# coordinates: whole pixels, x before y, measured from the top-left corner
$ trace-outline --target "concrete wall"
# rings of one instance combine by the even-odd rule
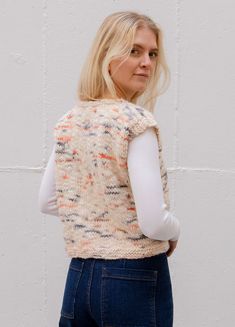
[[[155,115],[161,126],[165,157],[169,173],[172,209],[181,222],[181,237],[176,251],[169,259],[174,292],[176,327],[230,327],[235,325],[234,235],[235,225],[235,142],[234,131],[235,127],[234,18],[235,3],[231,0],[154,0],[136,1],[124,0],[81,1],[67,0],[21,1],[1,0],[0,5],[0,31],[1,39],[0,66],[1,95],[0,144],[1,149],[0,170],[0,182],[2,189],[0,196],[0,295],[1,299],[0,324],[6,327],[57,327],[69,259],[65,255],[61,224],[57,217],[42,215],[37,206],[39,185],[53,144],[52,130],[55,123],[60,116],[72,107],[76,98],[76,90],[79,72],[97,28],[105,17],[112,12],[120,10],[136,10],[150,15],[164,30],[166,53],[172,76],[171,86],[158,102]]]

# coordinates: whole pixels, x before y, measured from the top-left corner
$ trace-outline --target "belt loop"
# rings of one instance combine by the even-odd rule
[[[122,259],[123,263],[123,268],[126,268],[126,259]]]

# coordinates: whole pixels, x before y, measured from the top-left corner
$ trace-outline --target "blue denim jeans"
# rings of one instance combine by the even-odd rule
[[[93,327],[97,326],[102,327],[173,327],[173,304],[172,289],[167,257],[165,253],[154,256],[138,259],[117,259],[113,260],[89,258],[88,259],[76,258],[72,258],[68,271],[65,287],[60,319],[59,324],[60,327]]]

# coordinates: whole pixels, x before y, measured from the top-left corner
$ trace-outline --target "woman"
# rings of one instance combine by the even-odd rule
[[[164,55],[161,30],[149,17],[132,12],[118,12],[107,17],[99,29],[81,74],[78,94],[79,102],[58,121],[54,129],[55,145],[47,166],[41,185],[39,196],[40,211],[59,216],[64,226],[64,237],[67,254],[71,259],[66,282],[59,326],[146,326],[169,327],[173,325],[173,303],[171,283],[167,258],[171,255],[176,246],[180,231],[178,219],[170,213],[167,173],[163,160],[160,131],[152,112],[156,98],[160,93],[160,75],[164,74],[165,84],[169,75]]]

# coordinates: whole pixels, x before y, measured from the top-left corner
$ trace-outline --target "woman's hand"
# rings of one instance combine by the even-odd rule
[[[166,253],[167,257],[169,257],[174,251],[177,245],[178,240],[176,241],[170,241],[169,239],[169,244],[170,246],[167,252]]]

